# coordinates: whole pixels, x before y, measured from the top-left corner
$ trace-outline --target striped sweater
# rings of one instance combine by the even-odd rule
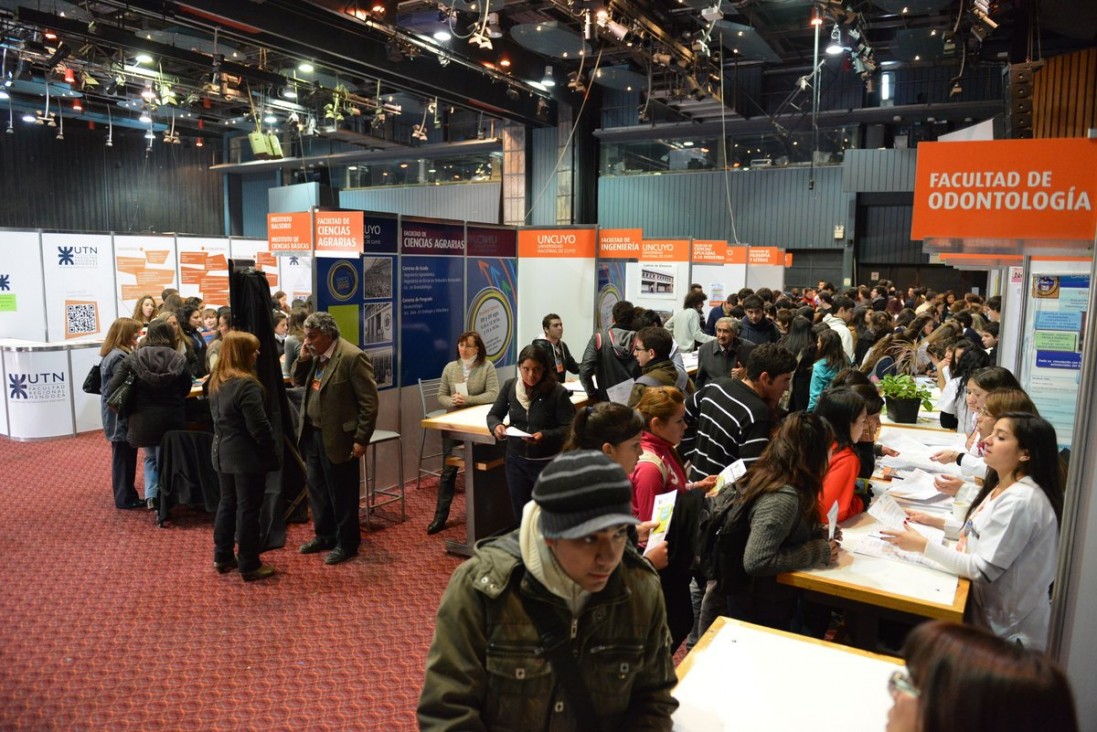
[[[769,408],[757,393],[743,382],[729,378],[722,378],[707,383],[687,399],[686,406],[687,433],[679,449],[684,458],[691,462],[689,477],[691,481],[703,480],[706,475],[716,474],[738,459],[743,459],[748,466],[759,457],[769,441],[771,432],[775,424]]]

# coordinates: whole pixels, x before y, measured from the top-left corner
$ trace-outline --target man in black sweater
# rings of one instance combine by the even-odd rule
[[[557,313],[549,313],[542,319],[542,326],[545,338],[539,339],[534,339],[531,344],[543,348],[549,356],[549,360],[553,373],[559,382],[564,382],[568,373],[579,374],[579,366],[573,357],[566,343],[562,341],[563,327],[562,320]]]

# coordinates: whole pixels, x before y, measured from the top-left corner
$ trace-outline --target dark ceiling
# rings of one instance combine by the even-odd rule
[[[484,119],[504,119],[530,125],[555,124],[556,100],[578,105],[590,85],[643,92],[655,100],[678,100],[677,114],[700,121],[722,110],[721,80],[726,69],[760,66],[767,72],[809,73],[835,33],[852,72],[871,84],[883,64],[960,66],[960,59],[999,63],[1044,57],[1094,43],[1097,32],[1097,2],[1062,0],[992,0],[982,16],[973,0],[737,0],[307,0],[128,0],[70,3],[59,0],[0,0],[0,38],[10,114],[45,112],[48,89],[50,113],[104,123],[154,128],[158,136],[176,126],[191,136],[241,129],[292,127],[304,133],[328,130],[365,147],[417,144],[416,127],[434,143],[460,139],[450,123],[464,117],[470,130],[484,130]],[[152,123],[137,120],[141,111],[151,114]]]

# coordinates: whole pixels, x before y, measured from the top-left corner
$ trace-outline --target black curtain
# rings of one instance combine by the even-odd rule
[[[273,324],[273,307],[269,285],[263,272],[256,270],[250,260],[230,260],[230,304],[234,329],[253,333],[259,340],[260,355],[256,364],[257,375],[266,392],[267,405],[282,469],[268,474],[265,497],[261,512],[262,544],[264,549],[280,548],[286,544],[286,521],[303,522],[308,520],[305,471],[296,443],[293,409],[289,404],[280,362],[278,344],[274,337]]]

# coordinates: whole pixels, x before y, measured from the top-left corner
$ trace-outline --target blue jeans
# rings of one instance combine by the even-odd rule
[[[145,500],[157,498],[159,489],[158,474],[158,467],[157,463],[159,454],[159,447],[144,447],[144,461],[143,466],[144,470]]]

